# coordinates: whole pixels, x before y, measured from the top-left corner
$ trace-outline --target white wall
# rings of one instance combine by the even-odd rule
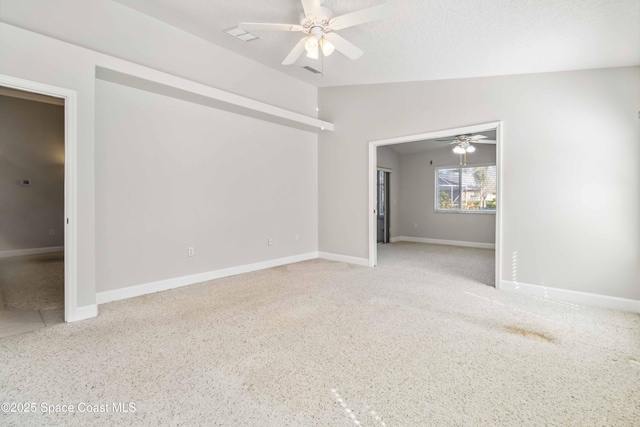
[[[96,255],[97,291],[101,292],[160,280],[317,251],[317,138],[314,134],[105,81],[96,80]],[[187,257],[189,246],[195,247],[195,256]],[[274,238],[274,245],[267,246],[268,237]]]
[[[640,67],[484,78],[328,88],[320,91],[323,114],[337,127],[335,132],[321,134],[319,144],[319,223],[320,251],[363,258],[368,258],[368,141],[428,132],[502,120],[504,141],[503,193],[504,221],[504,255],[501,274],[503,279],[625,298],[640,299],[640,121],[637,116],[640,105]]]
[[[382,146],[377,148],[377,166],[392,170],[390,177],[390,215],[390,238],[401,236],[401,204],[400,200],[401,190],[401,172],[400,155],[389,147]]]
[[[0,252],[7,251],[64,246],[64,107],[45,103],[5,96],[0,96],[0,193],[2,197],[2,206],[0,210]],[[32,181],[30,186],[21,186],[20,181],[26,179]],[[49,230],[54,230],[54,234],[50,235]]]
[[[495,243],[495,215],[483,213],[467,213],[435,212],[435,168],[442,166],[459,166],[459,156],[453,153],[451,146],[448,146],[414,154],[404,154],[400,156],[400,180],[402,184],[400,191],[401,204],[400,209],[401,215],[400,222],[401,236],[470,242],[487,243]],[[467,157],[467,165],[479,164],[496,163],[496,145],[484,144],[475,144],[476,151]]]

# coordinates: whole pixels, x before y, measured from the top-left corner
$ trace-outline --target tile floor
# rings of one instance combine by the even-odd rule
[[[58,324],[64,323],[64,309],[36,310],[7,310],[4,303],[2,290],[0,288],[0,339],[11,336],[33,331],[39,329]],[[64,269],[64,263],[58,263],[55,268],[60,268]]]
[[[7,337],[24,333],[49,326],[55,325],[60,323],[64,323],[64,309],[55,309],[57,310],[25,311],[0,310],[0,339]]]

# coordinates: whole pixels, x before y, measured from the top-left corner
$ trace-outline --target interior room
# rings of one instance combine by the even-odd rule
[[[64,100],[39,94],[0,87],[0,139],[2,143],[2,154],[0,172],[3,200],[0,247],[0,337],[22,333],[64,322],[64,298]]]
[[[496,130],[474,134],[458,135],[436,139],[381,146],[377,146],[377,213],[378,217],[376,247],[378,253],[377,264],[392,262],[399,258],[413,257],[427,269],[468,278],[495,287],[495,252],[497,197]]]
[[[87,426],[117,425],[370,426],[423,425],[526,426],[553,425],[634,426],[640,416],[640,42],[640,3],[635,0],[532,1],[408,0],[304,0],[187,2],[176,0],[0,0],[0,274],[3,299],[0,314],[0,424]],[[40,133],[45,117],[23,128],[6,103],[20,104],[30,113],[55,108],[56,138]],[[20,296],[55,278],[55,305],[18,306]],[[15,209],[25,196],[53,196],[57,207],[31,204],[27,214]],[[19,166],[15,160],[30,153],[42,167]],[[27,322],[16,323],[15,312],[29,312]],[[36,272],[37,281],[25,280],[24,271]],[[27,94],[20,98],[4,96],[8,91]]]

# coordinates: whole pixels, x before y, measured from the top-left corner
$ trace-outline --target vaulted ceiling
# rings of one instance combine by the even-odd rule
[[[337,16],[386,2],[393,6],[394,12],[391,18],[341,30],[340,34],[364,51],[364,56],[353,62],[337,52],[323,60],[312,60],[302,56],[295,65],[285,66],[280,64],[301,37],[300,33],[254,31],[260,39],[244,43],[223,32],[242,22],[300,23],[302,10],[300,0],[114,0],[120,3],[249,58],[319,87],[360,84],[445,79],[640,65],[640,0],[327,0],[322,4]],[[324,74],[315,75],[304,69],[304,64],[323,70]]]

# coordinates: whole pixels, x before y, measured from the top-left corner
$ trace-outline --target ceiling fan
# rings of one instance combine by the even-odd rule
[[[327,8],[321,7],[322,0],[301,0],[304,12],[300,24],[245,23],[239,23],[238,28],[249,31],[274,31],[303,32],[305,36],[296,45],[282,63],[284,65],[292,65],[306,51],[306,57],[313,59],[319,59],[320,49],[324,56],[330,56],[335,49],[354,61],[363,55],[363,51],[333,31],[346,28],[385,18],[391,15],[392,7],[388,4],[382,4],[336,17]]]
[[[453,152],[460,155],[460,164],[466,165],[466,153],[472,153],[477,149],[471,144],[494,144],[497,142],[494,140],[489,140],[486,136],[482,135],[462,134],[464,135],[458,135],[451,139],[439,139],[436,141],[451,141],[450,145],[455,145]],[[464,164],[463,161],[463,155],[464,157]]]

